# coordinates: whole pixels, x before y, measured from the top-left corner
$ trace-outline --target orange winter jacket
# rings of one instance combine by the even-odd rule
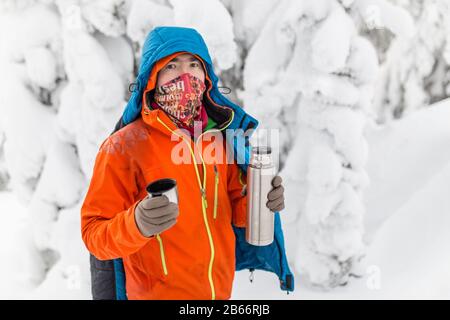
[[[235,237],[231,223],[242,228],[246,222],[246,198],[241,193],[246,177],[235,163],[226,164],[226,143],[218,129],[206,130],[196,141],[181,132],[162,110],[150,110],[146,105],[141,112],[142,117],[121,129],[105,140],[101,146],[96,159],[92,179],[81,212],[82,236],[89,251],[100,260],[122,258],[126,275],[126,288],[129,299],[230,299],[235,269]],[[146,185],[159,178],[173,178],[177,181],[179,197],[179,215],[177,224],[158,235],[147,238],[140,234],[134,219],[134,208],[146,195]]]

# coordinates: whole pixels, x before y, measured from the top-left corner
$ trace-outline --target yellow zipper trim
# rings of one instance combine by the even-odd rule
[[[206,170],[203,157],[201,152],[198,152],[203,165],[204,171],[203,189],[205,193],[204,194],[204,203],[202,203],[204,222],[206,227],[211,248],[211,257],[209,266],[208,271],[208,276],[210,284],[212,291],[212,300],[215,300],[215,292],[214,285],[212,277],[212,270],[215,254],[215,250],[211,232],[209,226],[206,211],[207,206],[206,195]],[[224,128],[220,129],[213,129],[206,131],[199,135],[195,143],[196,148],[199,140],[202,135],[210,132],[217,131],[219,132],[225,130],[232,122],[234,118],[234,112],[232,109],[232,116],[230,120]],[[214,219],[215,219],[217,207],[216,209],[217,201],[216,203],[217,194],[217,187],[215,190],[215,198]],[[188,146],[191,150],[189,143]],[[190,153],[193,155],[193,152]],[[176,132],[171,131],[174,133]],[[198,178],[200,181],[199,177]]]
[[[215,220],[217,216],[218,194],[218,186],[219,178],[217,169],[216,164],[214,164],[215,178],[215,184],[214,201],[214,205],[213,216]],[[200,134],[195,143],[196,147],[198,142],[203,134],[211,132],[216,131],[220,132],[226,129],[232,122],[234,118],[234,111],[232,111],[232,116],[230,120],[224,128],[220,129],[213,129],[206,131],[201,134]],[[200,158],[202,159],[202,163],[204,161],[200,152]],[[206,175],[205,178],[204,185],[206,182]],[[207,207],[207,202],[206,204],[206,209]]]
[[[198,170],[197,163],[193,149],[191,147],[190,143],[181,135],[177,133],[171,129],[158,117],[157,116],[157,121],[159,122],[171,132],[183,140],[187,145],[190,151],[191,155],[192,158],[194,162],[194,166],[198,182],[202,196],[203,202],[206,202],[206,191],[204,187],[206,180],[206,167],[203,161],[202,157],[201,156],[204,174],[204,181],[203,185],[202,185],[199,172]]]
[[[215,220],[217,216],[218,194],[218,191],[219,177],[216,165],[214,163],[215,179],[215,184],[214,201],[214,212],[213,216]]]
[[[220,132],[224,130],[229,127],[229,126],[232,122],[234,119],[234,112],[232,109],[232,115],[230,120],[224,128],[220,129],[211,129],[204,132],[200,134],[197,138],[195,142],[195,146],[198,148],[197,144],[200,139],[201,136],[207,133],[213,132],[215,131]],[[208,207],[206,199],[206,170],[203,157],[201,152],[199,152],[199,155],[203,165],[203,174],[204,172],[203,179],[203,187],[205,204],[205,208],[207,208]],[[190,148],[190,143],[189,146]]]
[[[160,251],[161,255],[161,259],[164,273],[164,275],[168,276],[168,272],[166,262],[164,249],[162,239],[158,233],[156,236],[156,237],[159,243]]]
[[[203,182],[201,190],[202,192],[202,196],[205,208],[205,210],[208,206],[207,200],[206,197],[206,166],[203,158],[201,152],[199,152],[199,155],[202,163],[203,169]],[[197,144],[200,138],[205,132],[201,133],[195,142],[195,146],[198,150]],[[195,163],[195,157],[193,160],[194,160]],[[188,144],[189,146],[190,148],[190,144]],[[193,152],[192,153],[193,155]]]
[[[185,138],[168,127],[162,120],[157,117],[157,121],[159,122],[171,132],[179,137],[187,144],[191,154],[191,156],[194,162],[194,166],[198,183],[202,194],[202,209],[203,217],[207,232],[211,251],[211,256],[209,265],[208,270],[208,277],[211,289],[212,295],[212,300],[215,300],[215,290],[213,281],[212,276],[212,267],[214,260],[215,253],[213,240],[211,232],[208,223],[206,212],[207,203],[206,198],[206,194],[204,186],[206,185],[206,167],[204,163],[203,159],[200,154],[200,157],[202,162],[204,175],[204,182],[202,186],[199,172],[197,166],[197,164],[194,152],[189,142],[187,142]]]
[[[181,138],[187,145],[190,151],[193,161],[198,183],[202,194],[202,209],[204,221],[206,228],[210,245],[211,251],[211,256],[209,265],[208,270],[208,277],[211,289],[212,295],[212,300],[215,300],[215,290],[213,281],[212,276],[212,270],[215,254],[215,250],[211,232],[208,222],[206,211],[207,206],[206,193],[206,167],[201,153],[199,153],[203,168],[203,185],[201,182],[200,175],[198,170],[196,161],[195,154],[189,142],[181,135],[177,133],[171,129],[157,116],[157,121],[161,123],[164,127],[174,134]],[[208,132],[225,130],[232,122],[234,118],[234,112],[232,109],[232,116],[228,124],[224,128],[220,129],[214,129],[203,132],[197,139],[194,146],[197,146],[198,141],[200,137],[204,134]]]
[[[240,182],[243,187],[245,184],[242,179],[242,172],[240,168],[239,169],[239,182]]]

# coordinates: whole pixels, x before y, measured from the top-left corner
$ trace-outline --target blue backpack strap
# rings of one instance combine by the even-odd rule
[[[126,281],[125,272],[123,264],[123,260],[120,258],[112,260],[114,261],[115,282],[116,296],[116,300],[128,300],[126,292]]]

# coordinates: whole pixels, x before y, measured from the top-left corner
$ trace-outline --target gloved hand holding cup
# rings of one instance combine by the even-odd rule
[[[175,179],[159,179],[149,184],[146,189],[147,189],[148,195],[135,207],[135,220],[139,230],[143,236],[150,237],[160,233],[172,227],[176,222],[179,214],[178,199],[178,195],[176,183]]]

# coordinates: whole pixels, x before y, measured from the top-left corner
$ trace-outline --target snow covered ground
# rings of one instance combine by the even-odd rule
[[[263,272],[255,272],[253,284],[249,282],[249,273],[245,271],[236,273],[232,299],[388,299],[397,298],[412,299],[425,298],[450,299],[450,231],[450,113],[450,99],[416,112],[388,126],[369,129],[367,136],[370,147],[368,171],[372,183],[365,193],[365,202],[367,209],[365,223],[368,248],[364,263],[363,277],[359,279],[352,278],[348,285],[327,292],[305,286],[301,277],[296,276],[296,291],[289,295],[279,290],[276,276]],[[1,192],[0,197],[0,253],[2,260],[0,266],[1,298],[48,299],[90,299],[88,267],[88,256],[79,236],[79,217],[77,208],[64,211],[60,223],[64,225],[65,232],[56,236],[61,250],[71,251],[52,268],[45,280],[40,278],[41,263],[35,254],[30,237],[30,227],[26,221],[26,211],[9,192]],[[296,236],[286,225],[286,238]]]

